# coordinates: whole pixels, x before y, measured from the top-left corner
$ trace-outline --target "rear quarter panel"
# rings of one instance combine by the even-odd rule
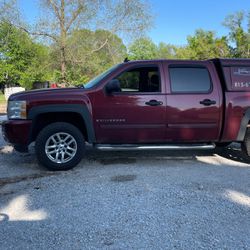
[[[245,113],[250,106],[250,92],[226,92],[225,95],[225,101],[226,99],[225,108],[226,112],[225,113],[225,118],[224,129],[222,137],[222,141],[236,141],[240,128],[241,122]]]
[[[225,107],[224,128],[221,140],[224,141],[242,141],[244,137],[245,131],[250,119],[249,115],[247,111],[250,107],[250,59],[220,59],[220,64],[222,68],[225,82],[224,92],[225,100]],[[244,132],[243,136],[238,137],[240,130]],[[244,128],[242,128],[242,123],[244,117]],[[248,120],[245,122],[246,118]]]

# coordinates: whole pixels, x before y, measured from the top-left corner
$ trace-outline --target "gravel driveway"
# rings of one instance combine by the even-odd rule
[[[250,249],[250,166],[242,156],[236,145],[223,149],[205,152],[201,151],[173,152],[99,152],[88,149],[86,158],[73,170],[59,173],[49,172],[38,166],[32,149],[30,154],[18,154],[9,146],[4,143],[0,134],[0,249],[180,249]]]

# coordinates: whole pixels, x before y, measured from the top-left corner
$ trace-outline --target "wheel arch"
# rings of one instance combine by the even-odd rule
[[[248,108],[245,112],[243,117],[241,121],[240,127],[237,137],[237,141],[243,141],[248,127],[250,120],[250,108]]]
[[[95,138],[94,128],[93,126],[92,117],[87,107],[83,105],[73,104],[64,104],[62,105],[45,105],[31,108],[28,114],[28,119],[32,120],[32,127],[30,137],[30,142],[34,141],[41,129],[50,124],[54,122],[67,122],[72,124],[78,128],[82,132],[87,142],[92,143],[96,142]]]

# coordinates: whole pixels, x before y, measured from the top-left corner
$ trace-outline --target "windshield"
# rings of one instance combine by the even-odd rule
[[[88,83],[84,85],[84,88],[88,89],[91,88],[97,84],[105,77],[118,67],[121,64],[117,64],[119,65],[116,65],[110,68],[106,71],[102,73],[88,82]]]

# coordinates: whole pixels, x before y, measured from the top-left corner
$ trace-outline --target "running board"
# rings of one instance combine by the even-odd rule
[[[199,144],[181,145],[170,145],[172,144],[165,145],[167,144],[161,145],[155,145],[145,144],[141,145],[129,144],[120,144],[122,145],[114,144],[96,144],[95,147],[96,149],[104,151],[110,151],[115,150],[119,151],[138,150],[190,150],[200,149],[205,150],[213,149],[215,148],[215,144]]]

